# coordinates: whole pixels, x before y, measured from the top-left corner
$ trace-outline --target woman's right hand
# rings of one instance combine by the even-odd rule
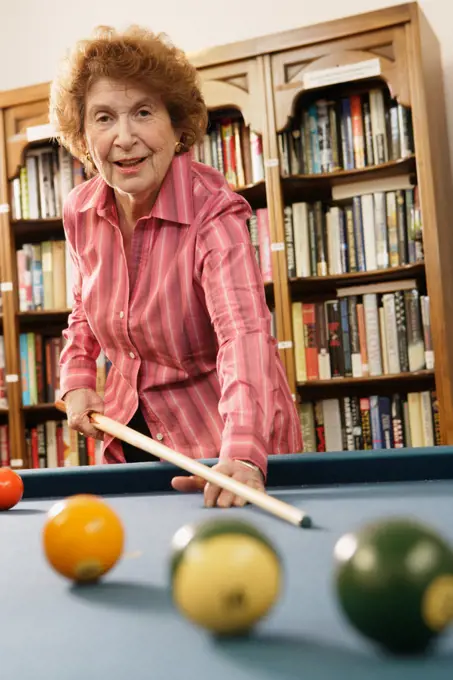
[[[71,391],[66,394],[64,398],[69,427],[85,435],[99,440],[103,439],[103,433],[92,424],[89,418],[89,413],[93,412],[104,413],[104,402],[94,389],[80,388]]]

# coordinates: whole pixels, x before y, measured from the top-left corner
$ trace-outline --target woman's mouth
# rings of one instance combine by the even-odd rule
[[[141,158],[122,159],[113,163],[121,172],[126,174],[133,173],[139,170],[147,159],[147,157],[139,157]]]

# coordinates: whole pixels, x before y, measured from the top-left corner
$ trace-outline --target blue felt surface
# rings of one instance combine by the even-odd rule
[[[49,569],[41,551],[41,531],[51,500],[28,500],[9,513],[0,515],[0,627],[0,678],[19,680],[191,680],[342,680],[451,680],[453,669],[453,635],[449,632],[432,656],[413,660],[383,658],[351,629],[337,610],[332,585],[332,550],[339,536],[364,522],[390,514],[416,516],[439,530],[453,542],[453,482],[441,482],[276,490],[274,494],[309,511],[322,529],[300,530],[253,509],[209,510],[202,508],[200,495],[159,494],[107,498],[123,519],[127,530],[126,552],[137,555],[124,558],[99,587],[75,588]],[[285,590],[268,619],[260,624],[251,639],[218,642],[182,619],[172,606],[168,584],[168,548],[174,532],[184,523],[208,517],[215,513],[246,517],[268,534],[285,559]]]

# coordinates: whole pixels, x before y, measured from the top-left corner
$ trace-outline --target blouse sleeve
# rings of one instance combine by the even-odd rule
[[[257,465],[266,476],[267,470],[267,460],[274,422],[274,396],[279,387],[276,343],[271,333],[271,317],[266,302],[262,277],[248,233],[247,219],[250,215],[250,208],[244,200],[239,197],[229,200],[227,205],[214,212],[203,224],[199,233],[199,249],[200,281],[204,291],[208,310],[218,341],[217,369],[221,388],[219,410],[224,423],[221,447],[219,457],[249,461]]]
[[[68,321],[68,327],[63,331],[64,347],[60,356],[60,383],[61,399],[68,392],[75,389],[84,388],[96,389],[96,360],[100,352],[100,346],[92,332],[87,320],[83,307],[81,296],[82,279],[77,257],[72,244],[73,224],[69,208],[65,207],[64,216],[64,223],[69,252],[73,265],[73,306]]]

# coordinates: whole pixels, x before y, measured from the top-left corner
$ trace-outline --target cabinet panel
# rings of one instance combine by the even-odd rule
[[[25,146],[30,142],[39,138],[39,129],[43,130],[42,139],[48,139],[51,132],[48,127],[49,121],[49,101],[46,99],[35,102],[16,106],[6,109],[4,118],[7,155],[7,169],[8,179],[13,178],[17,173],[22,162],[22,153]]]
[[[298,96],[303,92],[317,87],[317,82],[324,84],[349,83],[353,80],[362,80],[367,77],[380,78],[386,82],[392,96],[405,106],[411,105],[407,73],[407,60],[405,30],[403,26],[390,29],[380,30],[290,50],[273,55],[271,59],[275,110],[277,131],[283,131],[293,113]]]
[[[263,134],[265,121],[264,112],[265,107],[262,74],[262,69],[258,60],[252,59],[200,70],[201,85],[206,104],[211,111],[233,107],[240,110],[246,124],[259,134]]]

